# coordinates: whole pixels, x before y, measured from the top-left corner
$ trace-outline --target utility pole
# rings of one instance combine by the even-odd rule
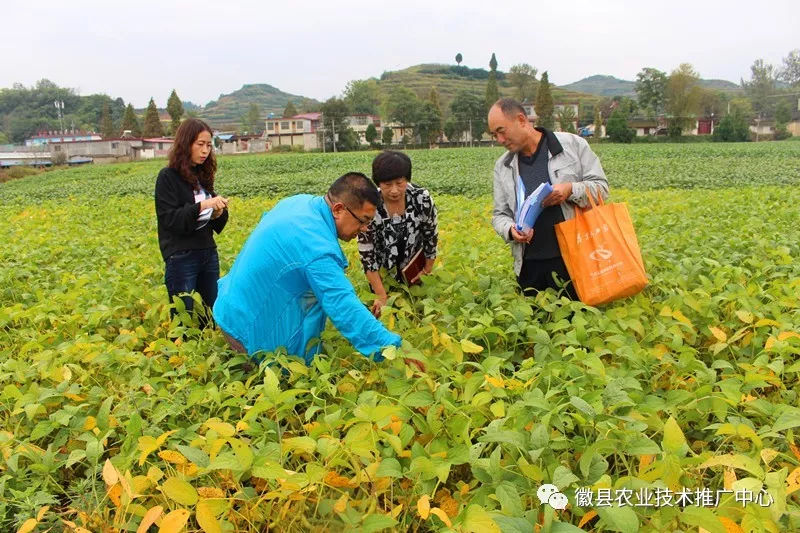
[[[333,149],[334,153],[337,153],[336,140],[335,123],[335,119],[331,119],[332,129]]]
[[[473,145],[472,123],[472,119],[470,117],[469,122],[469,137],[470,147],[474,146]]]

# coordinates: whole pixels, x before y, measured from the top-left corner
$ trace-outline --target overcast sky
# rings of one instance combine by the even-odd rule
[[[791,49],[800,48],[800,0],[661,1],[597,0],[501,2],[401,1],[382,8],[381,2],[237,0],[99,2],[80,0],[4,2],[0,10],[0,88],[19,82],[29,87],[43,77],[84,94],[105,93],[144,108],[152,95],[161,108],[174,87],[181,98],[202,105],[247,83],[268,83],[284,91],[322,100],[341,93],[347,82],[422,63],[454,63],[455,53],[462,53],[464,66],[487,68],[492,51],[496,53],[500,71],[522,61],[549,72],[550,81],[561,86],[597,73],[632,80],[642,67],[651,66],[668,72],[682,62],[690,62],[703,78],[719,78],[736,82],[749,77],[751,63],[759,57],[778,66]]]

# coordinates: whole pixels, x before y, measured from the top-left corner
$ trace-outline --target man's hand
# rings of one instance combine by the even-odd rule
[[[542,202],[542,207],[547,207],[564,203],[572,193],[572,185],[571,181],[566,183],[560,183],[553,186],[553,190],[549,196]]]
[[[404,359],[404,363],[408,366],[416,367],[419,371],[424,372],[426,371],[426,368],[423,362],[415,359],[405,358]]]
[[[375,317],[378,318],[381,316],[382,307],[386,305],[387,301],[387,297],[386,295],[380,296],[375,299],[372,306],[370,310]]]
[[[511,227],[511,235],[513,240],[520,243],[530,243],[532,239],[534,234],[534,230],[532,228],[527,231],[523,233],[519,232],[513,224]]]

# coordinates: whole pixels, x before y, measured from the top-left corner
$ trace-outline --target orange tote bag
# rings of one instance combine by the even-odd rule
[[[598,205],[588,193],[591,208],[585,209],[575,206],[575,218],[560,223],[555,226],[557,238],[564,261],[580,300],[585,304],[595,306],[637,294],[647,285],[647,277],[634,228],[625,202],[604,204],[601,197]]]

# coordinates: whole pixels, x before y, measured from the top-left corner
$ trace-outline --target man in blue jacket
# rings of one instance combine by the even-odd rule
[[[401,337],[387,330],[358,298],[345,273],[347,261],[337,239],[349,241],[366,229],[374,216],[380,193],[365,175],[351,172],[337,179],[324,197],[301,194],[284,199],[264,215],[246,242],[227,275],[218,281],[218,296],[213,309],[213,316],[233,349],[252,355],[285,347],[289,354],[302,356],[309,365],[321,348],[318,340],[329,316],[338,330],[364,355],[380,362],[382,348],[390,345],[401,346]]]

